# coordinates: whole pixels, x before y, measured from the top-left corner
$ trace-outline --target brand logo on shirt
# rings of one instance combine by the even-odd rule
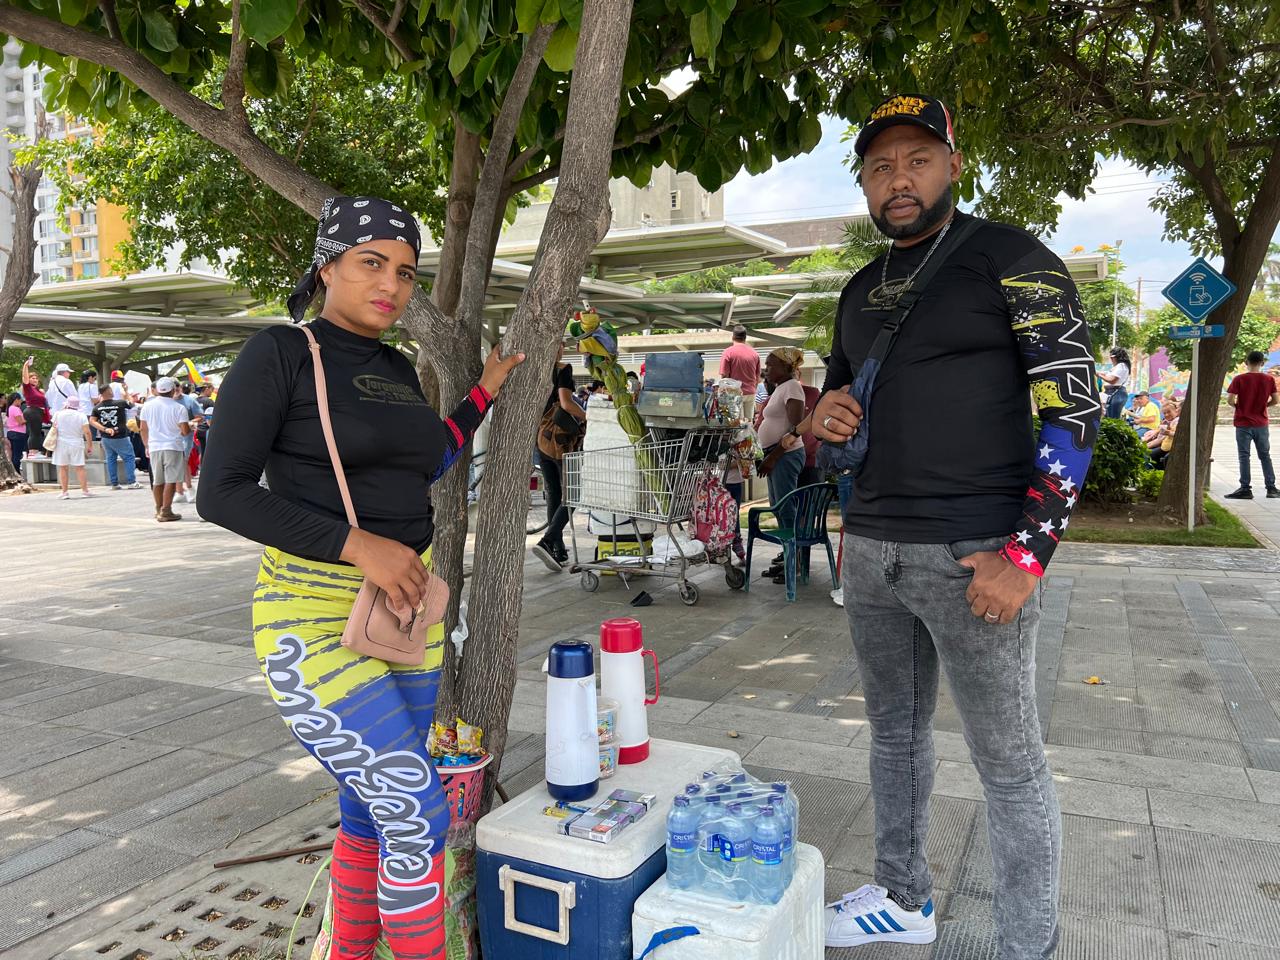
[[[424,401],[410,386],[375,375],[359,375],[352,380],[353,384],[364,399],[384,403],[421,405]]]

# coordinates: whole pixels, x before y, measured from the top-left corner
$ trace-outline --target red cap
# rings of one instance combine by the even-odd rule
[[[601,627],[601,651],[612,653],[629,653],[641,651],[643,645],[642,628],[640,622],[632,618],[616,618],[604,622]]]

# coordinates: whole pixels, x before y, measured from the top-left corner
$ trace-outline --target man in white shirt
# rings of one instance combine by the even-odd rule
[[[157,395],[143,404],[139,417],[141,436],[150,462],[153,497],[155,501],[157,522],[179,521],[182,516],[172,511],[173,498],[184,477],[184,437],[191,432],[190,418],[186,407],[173,398],[177,385],[174,379],[162,376],[155,385]]]
[[[68,399],[75,397],[79,399],[77,388],[68,375],[72,372],[70,367],[64,363],[60,363],[55,368],[45,393],[50,414],[54,415],[62,409]]]

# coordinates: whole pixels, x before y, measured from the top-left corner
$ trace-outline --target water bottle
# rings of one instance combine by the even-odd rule
[[[699,805],[698,841],[699,877],[702,886],[714,886],[720,873],[720,863],[719,828],[722,811],[717,796],[709,796],[701,799],[705,801]]]
[[[740,804],[734,803],[729,805],[728,810],[721,823],[720,840],[721,873],[727,881],[726,885],[731,896],[741,900],[747,899],[749,892],[749,872],[751,829]]]
[[[784,834],[783,819],[775,815],[775,808],[766,804],[761,810],[753,825],[751,836],[751,886],[758,899],[765,903],[776,904],[781,898],[786,887],[782,855],[782,847]]]
[[[798,809],[794,795],[785,783],[776,782],[771,785],[774,792],[769,801],[780,815],[784,831],[783,844],[783,864],[784,888],[789,885],[794,874],[795,858],[795,837],[798,827]]]
[[[698,848],[698,836],[699,812],[690,804],[687,796],[675,796],[673,807],[667,818],[668,841],[667,846],[667,877],[669,885],[678,889],[690,889],[698,884],[699,863]]]

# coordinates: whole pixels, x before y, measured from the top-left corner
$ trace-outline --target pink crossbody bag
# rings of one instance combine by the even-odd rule
[[[449,600],[448,583],[427,569],[427,595],[418,608],[403,616],[394,609],[385,590],[366,579],[361,586],[341,639],[342,645],[359,654],[398,664],[420,665],[424,662],[426,634],[429,627],[444,620]],[[347,481],[335,442],[319,345],[310,329],[302,325],[312,354],[318,408],[323,432],[349,524],[354,528],[359,527]]]

